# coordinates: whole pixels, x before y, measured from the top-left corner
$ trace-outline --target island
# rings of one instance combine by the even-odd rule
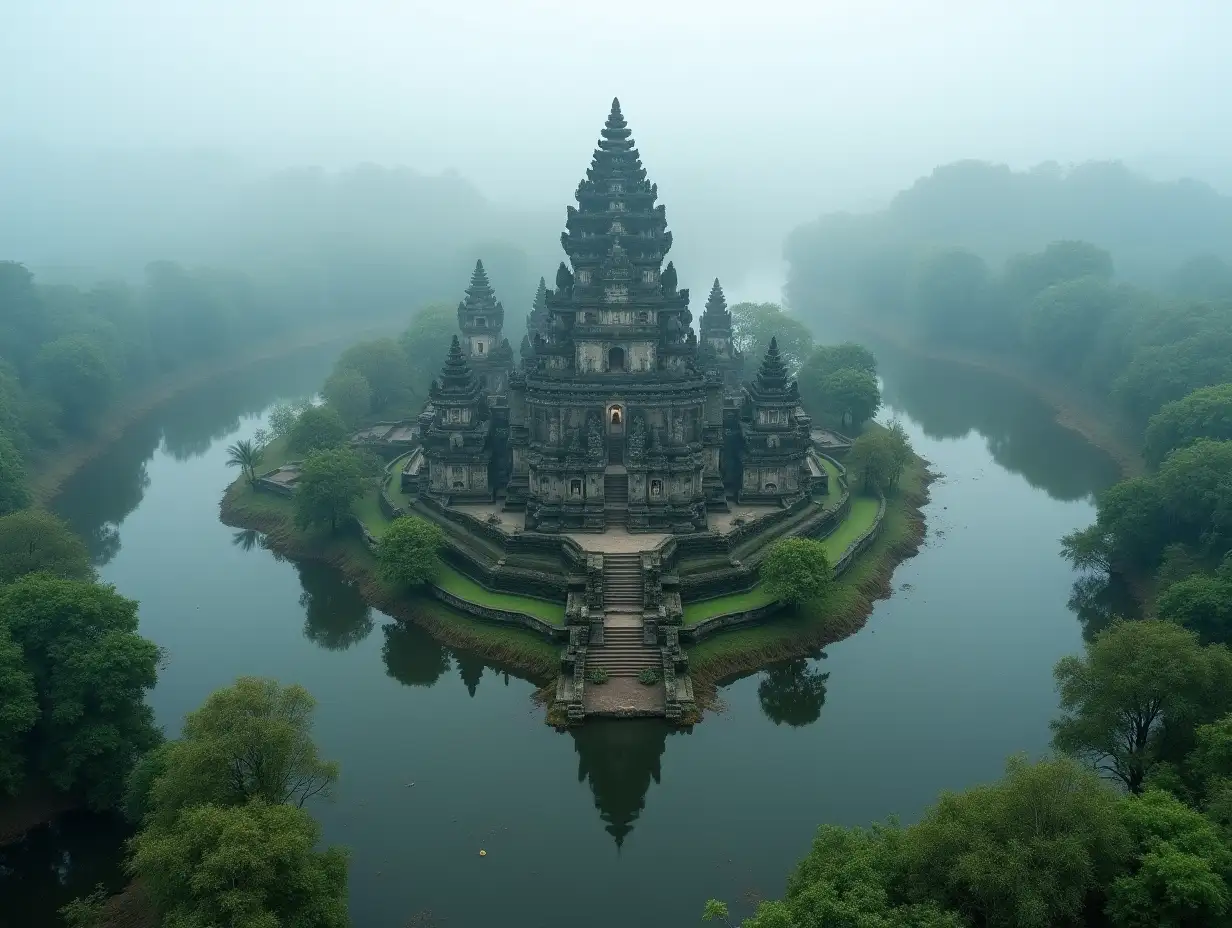
[[[507,656],[528,633],[547,645],[552,656],[520,661],[539,675],[556,677],[543,691],[553,723],[569,726],[593,716],[660,716],[682,725],[700,718],[695,684],[709,693],[718,678],[817,647],[857,629],[897,562],[914,552],[924,529],[920,511],[929,478],[924,463],[914,459],[893,506],[881,492],[849,485],[842,460],[853,441],[838,431],[813,424],[774,338],[748,380],[720,281],[715,279],[695,333],[688,289],[679,288],[674,264],[663,264],[672,241],[656,186],[649,180],[616,99],[560,239],[569,262],[559,264],[554,289],[540,288],[517,362],[504,332],[504,311],[479,260],[457,311],[458,331],[417,418],[368,424],[350,436],[350,445],[378,452],[387,462],[373,493],[358,502],[353,513],[364,548],[375,552],[388,525],[409,514],[440,526],[442,564],[427,589],[451,611],[409,606],[372,576],[372,561],[340,542],[309,543],[292,527],[287,499],[296,492],[301,462],[288,459],[232,486],[223,502],[224,522],[268,533],[273,546],[295,556],[325,556],[357,576],[374,605],[425,625],[449,641]],[[855,578],[812,610],[788,609],[759,583],[759,566],[775,542],[788,536],[821,539],[833,574]],[[849,570],[890,524],[895,528],[864,572]],[[522,636],[495,640],[477,629],[484,623],[517,629]],[[450,619],[459,612],[475,620],[470,630]]]

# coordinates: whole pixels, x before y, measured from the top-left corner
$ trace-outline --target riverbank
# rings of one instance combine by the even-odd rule
[[[423,595],[407,595],[379,578],[374,557],[358,534],[358,529],[333,535],[297,529],[288,500],[252,490],[241,478],[228,488],[220,504],[220,520],[228,526],[259,531],[264,537],[263,546],[285,557],[329,563],[357,586],[365,602],[392,617],[417,624],[443,644],[463,648],[525,675],[539,687],[554,683],[559,663],[559,647],[525,630],[489,623],[463,614]]]
[[[1116,461],[1125,478],[1145,474],[1146,466],[1140,448],[1140,440],[1118,413],[1073,385],[1058,380],[1054,374],[1040,372],[1012,357],[951,349],[926,344],[903,333],[850,316],[841,316],[842,324],[891,345],[898,350],[923,358],[963,366],[1001,377],[1030,392],[1052,408],[1059,425],[1082,436],[1087,442],[1105,452]]]
[[[86,465],[99,456],[129,428],[158,407],[182,393],[224,376],[299,352],[343,341],[351,342],[393,331],[405,321],[399,316],[358,329],[346,324],[319,327],[294,338],[267,341],[247,352],[192,365],[165,376],[122,399],[101,418],[93,435],[74,440],[52,452],[40,455],[30,464],[31,477],[29,487],[34,504],[46,506],[55,498],[64,484]]]
[[[875,541],[836,582],[825,602],[794,613],[784,613],[763,625],[718,635],[689,649],[691,676],[700,708],[713,708],[719,685],[779,661],[809,656],[819,649],[855,634],[864,626],[876,601],[887,597],[892,593],[891,580],[897,566],[917,553],[927,532],[923,508],[929,498],[929,486],[937,477],[922,458],[916,457],[901,479],[897,493],[888,498],[880,534]]]

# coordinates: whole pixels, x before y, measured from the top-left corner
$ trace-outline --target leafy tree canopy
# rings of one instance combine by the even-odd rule
[[[10,438],[0,430],[0,516],[13,512],[29,504],[29,495],[26,485],[26,471],[22,459]]]
[[[42,510],[20,510],[0,518],[0,584],[7,583],[27,574],[45,572],[63,578],[82,580],[92,579],[94,575],[88,550],[83,542],[61,518]]]
[[[37,693],[41,715],[32,735],[32,768],[62,790],[81,789],[94,807],[113,806],[122,798],[125,778],[137,758],[161,740],[143,696],[156,683],[159,648],[137,634],[137,603],[119,596],[111,587],[35,573],[0,588],[0,611],[15,641],[22,650]]]
[[[167,925],[177,928],[204,928],[216,925],[242,925],[254,928],[346,928],[349,924],[346,900],[346,854],[338,848],[316,851],[321,831],[309,814],[298,807],[256,801],[240,806],[198,805],[188,809],[170,826],[146,828],[133,839],[129,870],[148,887]]]
[[[832,570],[823,544],[813,539],[796,537],[777,540],[772,544],[760,568],[760,581],[767,593],[782,601],[796,605],[821,599],[827,594],[833,583]]]
[[[33,679],[27,668],[23,651],[12,639],[0,615],[0,794],[14,794],[22,783],[25,766],[25,736],[38,719],[39,709]]]
[[[349,431],[339,412],[328,406],[310,406],[299,415],[289,432],[288,445],[291,451],[298,454],[309,454],[317,450],[336,448],[344,444],[349,436]]]
[[[339,520],[350,514],[353,504],[364,494],[364,477],[362,460],[353,450],[345,447],[314,451],[305,459],[294,495],[296,522],[302,529],[317,524],[328,523],[331,531],[336,531]]]
[[[742,352],[752,365],[758,365],[768,349],[772,339],[776,339],[780,354],[789,372],[794,374],[812,350],[813,340],[808,328],[799,318],[784,312],[780,304],[743,302],[730,307],[733,325],[733,341],[737,349]]]
[[[344,423],[350,427],[356,427],[372,410],[372,390],[364,376],[352,368],[340,368],[332,373],[324,384],[322,392],[328,406],[336,411]]]
[[[410,387],[410,369],[407,357],[398,342],[391,338],[383,338],[354,345],[346,350],[338,360],[335,370],[350,369],[361,375],[370,384],[372,409],[378,412],[396,404],[405,402],[409,399]]]
[[[378,562],[382,577],[390,582],[403,587],[419,586],[431,580],[439,568],[439,550],[443,540],[443,534],[438,526],[426,520],[411,516],[404,516],[395,520],[388,528],[380,543],[377,554]]]
[[[1159,596],[1156,603],[1156,612],[1160,618],[1173,621],[1196,633],[1203,644],[1232,642],[1232,578],[1205,573],[1196,573],[1168,586]]]
[[[1215,386],[1200,388],[1179,399],[1166,404],[1149,419],[1144,440],[1144,455],[1151,464],[1157,467],[1170,452],[1198,439],[1205,438],[1221,441],[1232,440],[1232,383],[1224,383]]]
[[[1201,647],[1196,634],[1171,622],[1156,620],[1116,622],[1085,645],[1085,656],[1067,656],[1057,663],[1055,672],[1063,715],[1052,723],[1054,747],[1065,753],[1091,761],[1103,775],[1119,782],[1132,792],[1139,792],[1158,759],[1158,738],[1165,725],[1192,724],[1207,714],[1219,714],[1219,708],[1228,698],[1226,681],[1232,679],[1232,655],[1222,646]]]
[[[320,760],[311,732],[315,700],[299,685],[282,686],[270,679],[245,677],[211,694],[202,707],[187,715],[180,740],[168,744],[147,775],[148,789],[144,797],[130,793],[129,806],[137,805],[152,814],[154,821],[167,826],[187,808],[205,803],[221,806],[238,806],[257,799],[270,804],[288,803],[300,807],[313,796],[327,795],[338,777],[337,764]]]

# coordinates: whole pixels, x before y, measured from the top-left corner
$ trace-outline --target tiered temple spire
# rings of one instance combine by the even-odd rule
[[[714,281],[701,318],[700,323],[704,335],[707,330],[716,329],[724,329],[730,331],[732,324],[732,317],[727,308],[727,303],[719,280],[716,276]]]
[[[496,297],[481,260],[477,260],[468,286],[465,291],[465,299],[459,304],[458,311],[459,326],[465,331],[468,327],[472,327],[477,317],[484,320],[484,327],[499,332],[503,325],[503,307]]]
[[[787,391],[788,376],[786,367],[779,353],[776,337],[772,337],[770,345],[762,362],[756,378],[756,386],[761,393]]]
[[[444,394],[469,395],[477,390],[477,385],[475,377],[462,351],[458,335],[453,335],[450,348],[442,369],[441,377],[439,381],[440,393]]]

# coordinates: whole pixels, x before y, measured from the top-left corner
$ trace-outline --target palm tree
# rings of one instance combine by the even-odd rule
[[[227,448],[228,455],[227,466],[240,467],[251,484],[255,485],[257,478],[256,469],[260,463],[264,448],[251,440],[240,440]]]

